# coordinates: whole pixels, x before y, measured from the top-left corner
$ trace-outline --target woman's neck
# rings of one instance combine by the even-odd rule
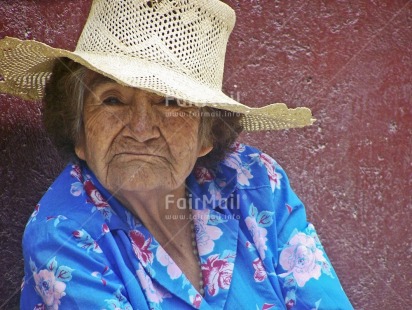
[[[193,223],[190,205],[186,196],[185,184],[174,191],[162,195],[159,193],[144,193],[125,195],[118,198],[150,232],[157,241],[199,292],[203,291],[201,272],[197,251],[194,253],[193,236]]]
[[[179,252],[184,251],[187,246],[186,243],[191,244],[191,210],[186,195],[185,184],[182,184],[180,187],[173,191],[162,193],[158,191],[133,193],[129,192],[119,192],[116,196],[131,213],[151,232],[154,237],[164,248]]]

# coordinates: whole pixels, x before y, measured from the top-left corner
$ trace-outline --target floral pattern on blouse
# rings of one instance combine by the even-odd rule
[[[205,295],[198,292],[178,266],[145,226],[105,190],[84,162],[69,164],[35,207],[26,227],[23,239],[23,251],[25,258],[25,273],[21,296],[21,309],[206,309],[337,309],[353,309],[344,292],[312,225],[306,221],[305,208],[290,187],[286,174],[274,159],[254,148],[237,143],[232,153],[212,171],[202,167],[196,167],[186,181],[189,192]]]
[[[332,276],[330,272],[330,265],[324,256],[320,243],[315,238],[313,225],[309,224],[307,231],[311,231],[311,235],[301,232],[295,232],[281,252],[280,257],[280,265],[287,271],[279,276],[284,277],[292,274],[298,286],[302,287],[311,279],[317,279],[321,276],[322,270],[327,276]]]
[[[267,243],[267,231],[266,227],[272,226],[274,212],[264,210],[259,213],[257,209],[252,203],[249,210],[249,216],[245,220],[247,226],[253,238],[253,243],[259,253],[260,257],[264,259],[266,255],[265,252],[267,249],[266,241]]]
[[[199,255],[203,256],[212,252],[215,246],[215,242],[214,241],[219,239],[222,235],[222,230],[218,226],[211,224],[209,214],[210,216],[210,210],[195,210],[192,212],[193,216],[195,229],[196,239],[197,244],[199,248]]]
[[[39,296],[41,296],[43,303],[37,304],[35,307],[55,310],[59,309],[60,299],[66,295],[65,291],[66,287],[66,283],[72,279],[72,271],[74,270],[69,267],[65,266],[58,266],[55,256],[46,264],[46,268],[38,271],[36,266],[34,262],[30,259],[30,265],[32,272],[33,277],[35,284],[35,290]]]

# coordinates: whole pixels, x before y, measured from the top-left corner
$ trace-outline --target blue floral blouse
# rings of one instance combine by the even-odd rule
[[[286,174],[272,158],[251,147],[236,143],[236,150],[213,171],[200,167],[195,168],[187,180],[204,284],[204,296],[197,292],[179,268],[146,228],[125,208],[106,191],[84,163],[70,164],[55,181],[38,204],[27,225],[23,240],[23,250],[25,261],[25,273],[21,297],[21,309],[230,309],[353,309],[345,294],[317,236],[313,225],[306,222],[305,208],[290,187]]]

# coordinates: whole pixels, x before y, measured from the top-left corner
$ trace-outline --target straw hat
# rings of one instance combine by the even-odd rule
[[[4,80],[0,82],[0,92],[8,93],[29,100],[37,100],[43,97],[45,84],[51,73],[54,61],[61,57],[67,57],[90,69],[108,77],[123,85],[144,89],[163,95],[177,98],[199,106],[208,106],[244,114],[242,121],[245,130],[252,131],[302,127],[313,123],[311,112],[306,108],[288,109],[285,104],[278,103],[259,108],[251,108],[234,100],[222,92],[222,82],[227,41],[235,23],[235,13],[230,7],[218,0],[94,0],[89,16],[74,52],[51,47],[40,42],[6,37],[0,41],[0,74]]]

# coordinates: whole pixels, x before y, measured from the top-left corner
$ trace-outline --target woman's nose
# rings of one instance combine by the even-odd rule
[[[160,120],[157,116],[155,111],[150,101],[146,98],[137,98],[130,107],[129,116],[130,122],[126,125],[129,127],[129,131],[133,138],[140,142],[144,142],[151,139],[156,138],[160,136],[159,124]]]

